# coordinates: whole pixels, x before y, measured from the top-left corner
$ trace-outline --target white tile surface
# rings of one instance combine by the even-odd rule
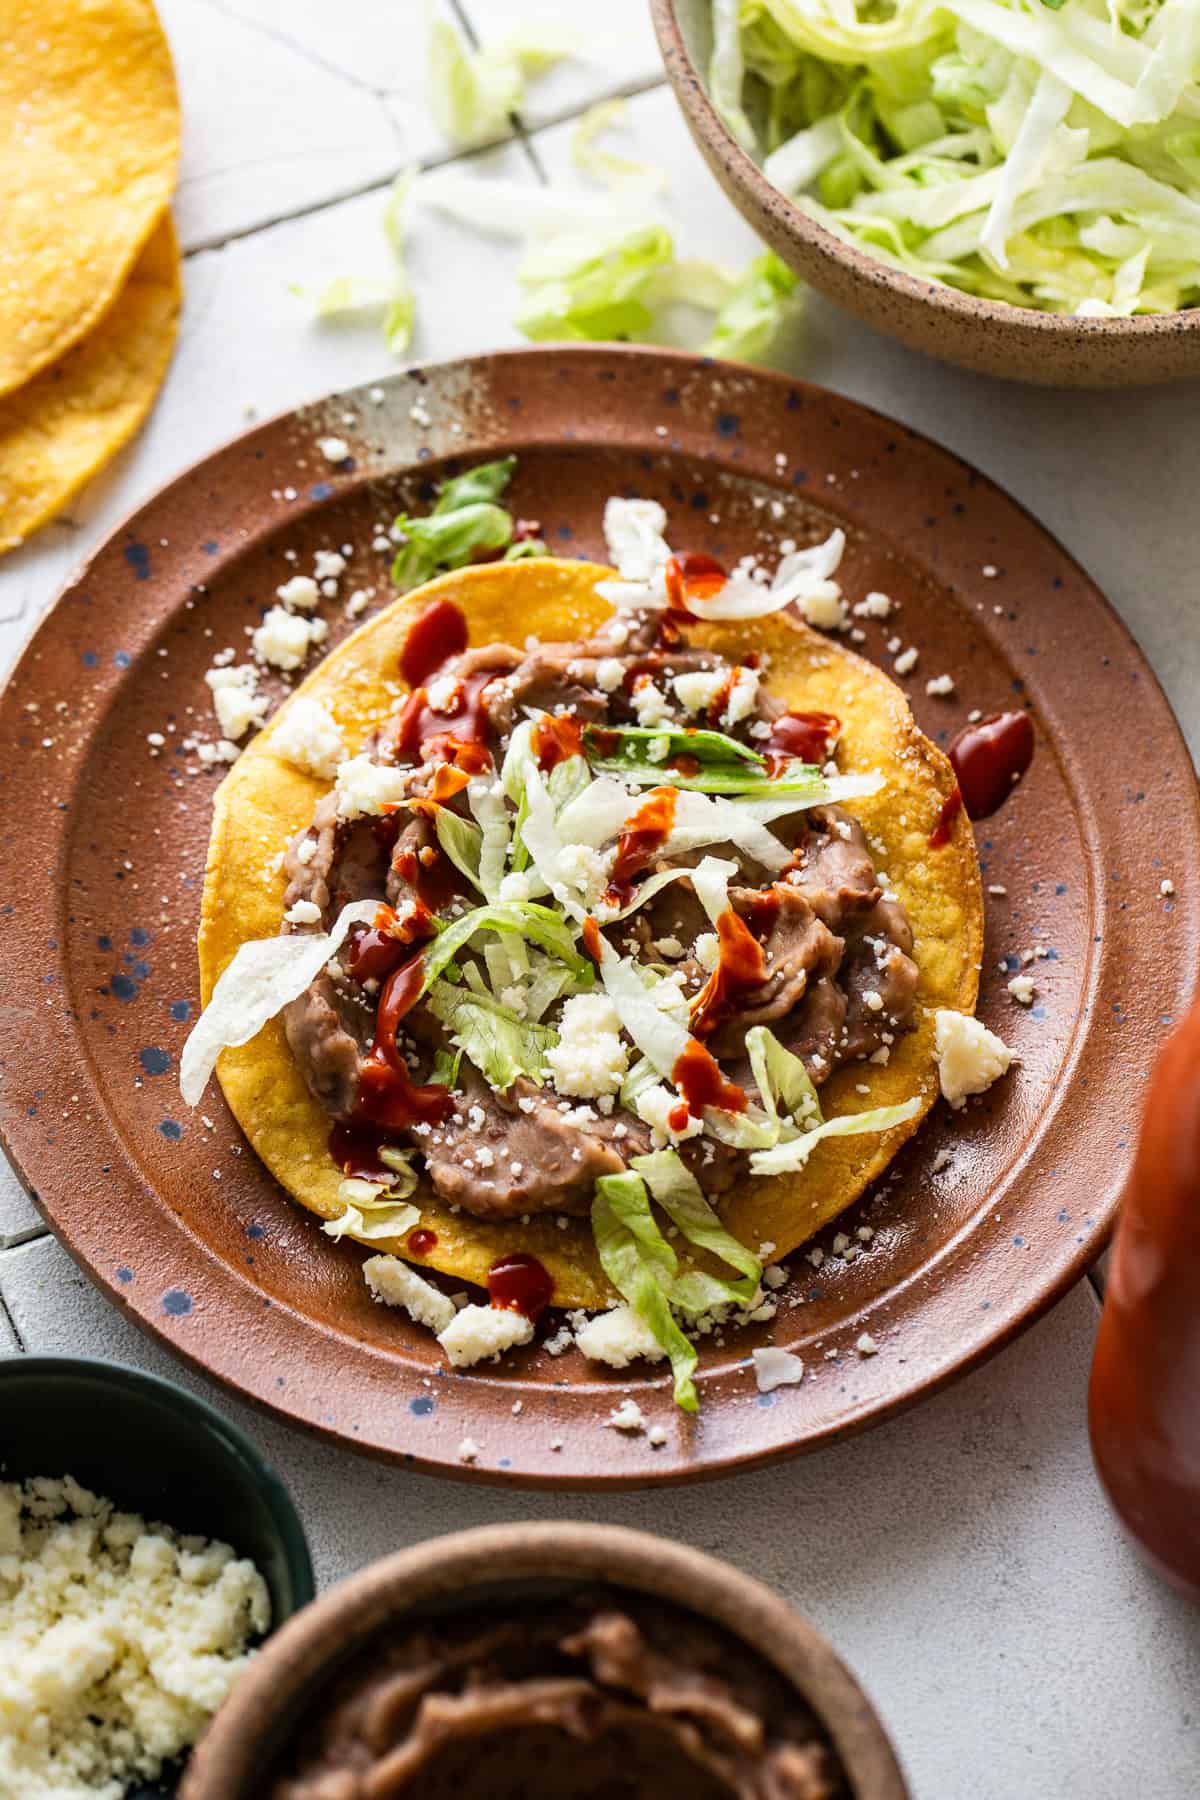
[[[324,1582],[399,1544],[445,1529],[517,1516],[607,1518],[675,1534],[755,1570],[800,1604],[857,1668],[896,1735],[919,1800],[1049,1800],[1086,1793],[1093,1800],[1190,1800],[1196,1790],[1199,1651],[1195,1619],[1144,1572],[1119,1538],[1090,1471],[1082,1418],[1096,1301],[1084,1284],[1036,1331],[963,1385],[879,1431],[803,1462],[735,1480],[662,1494],[544,1499],[440,1483],[358,1461],[221,1399],[265,1446],[300,1502]],[[179,214],[188,244],[217,246],[189,257],[184,332],[170,379],[146,433],[58,524],[0,566],[0,664],[6,661],[70,567],[148,491],[243,426],[248,406],[262,415],[385,372],[390,359],[372,330],[316,330],[288,288],[369,267],[383,252],[377,229],[383,190],[338,202],[346,191],[386,180],[403,160],[444,154],[421,104],[422,64],[412,47],[419,0],[288,0],[161,0],[179,64],[189,129]],[[1197,744],[1200,740],[1200,636],[1194,618],[1200,531],[1188,452],[1200,387],[1113,397],[1039,393],[960,374],[909,354],[815,301],[784,351],[787,366],[925,429],[972,459],[1034,508],[1098,577],[1146,648]],[[102,1300],[49,1238],[0,1249],[0,1288],[30,1349],[120,1356],[209,1391]],[[514,254],[424,216],[413,230],[412,272],[422,304],[416,355],[433,359],[511,342]],[[704,170],[665,89],[632,99],[627,151],[666,166],[673,184],[665,207],[681,251],[740,263],[757,246]],[[578,20],[594,51],[535,85],[525,117],[532,124],[651,79],[656,67],[644,0],[541,7]],[[536,0],[465,0],[475,28],[496,35],[539,8]],[[13,1180],[0,1180],[0,1244],[38,1228],[34,1211]],[[568,171],[570,126],[553,125],[531,136],[537,158],[556,179]],[[525,152],[513,145],[478,163],[531,182]],[[0,1310],[0,1352],[15,1348]]]
[[[867,1686],[895,1737],[918,1800],[1036,1800],[1087,1794],[1090,1800],[1124,1800],[1143,1776],[1145,1747],[1153,1745],[1154,1800],[1189,1796],[1195,1746],[1195,1683],[1200,1672],[1195,1615],[1143,1569],[1123,1542],[1092,1476],[1083,1421],[1088,1354],[1096,1303],[1084,1284],[1008,1354],[918,1410],[861,1438],[801,1461],[703,1487],[611,1497],[512,1495],[440,1482],[350,1458],[251,1412],[153,1346],[95,1292],[51,1239],[0,1254],[0,1288],[30,1351],[82,1353],[153,1368],[205,1394],[254,1436],[284,1475],[302,1512],[323,1586],[391,1549],[458,1527],[513,1518],[606,1520],[664,1533],[731,1559],[786,1594],[839,1648]]]
[[[646,0],[603,0],[603,4],[550,5],[533,0],[462,0],[462,10],[469,19],[479,43],[501,42],[509,31],[539,17],[563,19],[579,32],[576,52],[529,83],[522,118],[524,124],[532,127],[570,111],[575,112],[598,97],[626,92],[663,76]]]
[[[0,1158],[0,1248],[19,1242],[45,1229],[40,1216],[29,1197],[1,1155]]]

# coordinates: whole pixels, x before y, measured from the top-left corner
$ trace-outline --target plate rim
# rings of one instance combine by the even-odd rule
[[[1106,1181],[1093,1206],[1098,1223],[1037,1289],[987,1331],[971,1333],[916,1382],[863,1402],[801,1435],[709,1456],[633,1469],[612,1466],[593,1472],[511,1469],[453,1460],[444,1453],[361,1441],[341,1427],[301,1415],[260,1386],[247,1386],[235,1367],[215,1367],[208,1348],[192,1349],[146,1306],[121,1289],[112,1273],[88,1260],[87,1247],[67,1225],[59,1223],[32,1166],[37,1157],[24,1157],[6,1106],[0,1109],[0,1146],[54,1235],[103,1294],[153,1337],[244,1402],[332,1444],[425,1473],[492,1486],[606,1492],[718,1478],[819,1449],[898,1415],[986,1361],[1047,1312],[1090,1268],[1110,1235],[1129,1160]],[[169,497],[186,490],[224,457],[257,439],[310,431],[321,415],[358,407],[369,421],[371,391],[402,392],[406,383],[502,366],[538,365],[566,358],[582,367],[618,363],[691,374],[728,371],[729,378],[802,394],[805,403],[865,416],[956,471],[1019,517],[1087,591],[1142,676],[1141,704],[1154,706],[1173,755],[1192,777],[1186,788],[1190,867],[1200,867],[1200,789],[1178,719],[1133,633],[1084,566],[1024,504],[954,451],[883,411],[800,377],[655,346],[554,344],[485,351],[437,362],[410,362],[381,378],[286,409],[232,436],[169,478],[125,514],[64,580],[44,614],[35,621],[0,688],[0,724],[6,720],[16,691],[46,642],[52,641],[63,602],[121,537]],[[167,595],[146,617],[151,636],[174,615],[184,575],[176,569]],[[211,1268],[236,1275],[172,1210],[175,1225]],[[394,476],[417,463],[392,460],[387,468],[355,470],[355,484]],[[1064,1061],[1064,1088],[1092,1033],[1075,1031],[1076,1047]],[[134,1167],[115,1124],[106,1117],[106,1129],[128,1172]],[[999,1179],[1005,1182],[1040,1139],[1028,1139]],[[877,528],[910,561],[920,563],[915,547]],[[1200,903],[1191,902],[1188,916],[1194,938],[1200,933]],[[60,950],[54,961],[66,987],[70,968]],[[0,777],[8,778],[13,751],[0,752]],[[451,446],[437,458],[476,454],[467,438],[462,453]],[[642,1392],[664,1386],[662,1378],[642,1379]],[[43,1151],[48,1165],[62,1156],[57,1148]],[[51,898],[56,908],[64,901],[57,881]],[[1095,988],[1105,963],[1094,957]],[[1190,984],[1189,998],[1200,984],[1200,965]],[[17,915],[8,921],[10,929],[27,929]],[[275,1316],[291,1309],[272,1298]],[[938,1254],[948,1255],[957,1239],[950,1239]],[[1178,899],[1189,901],[1187,884],[1181,884]]]

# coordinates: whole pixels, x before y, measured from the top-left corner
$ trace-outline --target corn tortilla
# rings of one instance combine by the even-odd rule
[[[179,253],[170,217],[165,214],[114,304],[83,341],[25,386],[0,399],[0,552],[13,548],[60,511],[73,494],[120,449],[141,424],[153,404],[174,348],[181,297]]]
[[[898,1038],[887,1066],[855,1063],[836,1072],[820,1091],[827,1116],[920,1098],[921,1112],[888,1134],[828,1138],[801,1173],[749,1181],[720,1203],[725,1223],[752,1250],[769,1241],[784,1256],[852,1202],[889,1161],[938,1097],[933,1011],[941,1007],[974,1010],[982,950],[983,902],[972,829],[960,811],[946,846],[931,851],[928,837],[955,782],[948,760],[916,727],[903,693],[882,671],[829,638],[778,614],[749,624],[692,626],[688,638],[737,662],[751,649],[770,655],[768,686],[795,709],[832,711],[843,723],[838,762],[844,770],[882,770],[887,784],[877,796],[850,803],[911,920],[919,975],[915,1030]],[[549,560],[472,568],[442,577],[386,609],[332,652],[296,690],[327,706],[354,753],[405,691],[397,675],[399,653],[412,618],[436,597],[452,599],[468,617],[471,645],[523,640],[531,630],[542,640],[579,639],[593,632],[610,613],[593,584],[612,572],[584,563]],[[279,933],[285,879],[276,866],[280,850],[304,826],[326,785],[274,755],[271,744],[286,704],[247,749],[218,789],[203,901],[199,946],[203,1000],[242,942]],[[326,1151],[330,1120],[308,1091],[276,1019],[248,1045],[224,1052],[217,1069],[226,1098],[255,1151],[294,1198],[325,1220],[340,1216],[339,1172]],[[426,1190],[415,1198],[438,1242],[428,1257],[415,1257],[401,1242],[375,1245],[480,1285],[496,1257],[519,1249],[537,1256],[554,1279],[556,1305],[598,1306],[611,1300],[586,1219],[485,1222],[451,1211]]]
[[[0,396],[20,387],[89,333],[114,302],[170,199],[176,176],[180,129],[179,104],[169,49],[151,0],[0,0],[0,349]]]

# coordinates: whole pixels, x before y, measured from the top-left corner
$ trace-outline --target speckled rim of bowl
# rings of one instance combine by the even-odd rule
[[[63,1355],[36,1355],[21,1352],[0,1357],[0,1413],[6,1382],[34,1376],[83,1377],[115,1390],[139,1390],[188,1416],[206,1435],[217,1440],[232,1460],[246,1468],[262,1497],[283,1550],[293,1594],[292,1615],[309,1604],[317,1591],[307,1538],[297,1510],[279,1475],[249,1437],[210,1403],[165,1377],[123,1363]],[[273,1620],[272,1634],[282,1622]]]
[[[1092,346],[1100,339],[1115,353],[1117,344],[1151,350],[1145,340],[1152,339],[1163,370],[1158,376],[1136,374],[1135,380],[1168,379],[1171,347],[1166,341],[1200,335],[1200,306],[1171,313],[1115,318],[1079,318],[972,296],[941,283],[921,279],[838,238],[772,185],[752,157],[736,142],[711,101],[705,79],[692,60],[679,18],[677,0],[649,0],[651,16],[667,77],[691,131],[703,149],[722,166],[731,186],[741,190],[757,215],[769,215],[783,231],[807,244],[816,255],[845,267],[870,288],[889,292],[960,323],[967,320],[990,325],[1007,339],[1021,338],[1028,353],[1037,354],[1037,338],[1054,340],[1042,348],[1062,355],[1069,345]],[[1110,378],[1114,384],[1129,381],[1131,376],[1114,369]],[[1200,369],[1200,354],[1193,355],[1194,368],[1180,374]],[[985,365],[994,370],[1002,355]]]
[[[805,1699],[829,1732],[857,1800],[908,1800],[909,1793],[895,1753],[870,1700],[828,1643],[793,1608],[755,1579],[704,1553],[640,1531],[604,1525],[519,1523],[478,1528],[432,1539],[374,1563],[352,1576],[293,1617],[256,1656],[194,1750],[179,1800],[255,1800],[267,1762],[282,1746],[281,1728],[311,1690],[385,1625],[448,1600],[469,1606],[472,1589],[495,1591],[498,1583],[562,1582],[601,1583],[669,1601],[724,1628],[774,1665]]]

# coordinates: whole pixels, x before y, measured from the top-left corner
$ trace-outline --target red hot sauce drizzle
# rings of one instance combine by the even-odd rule
[[[396,1040],[401,1021],[419,998],[424,980],[424,956],[417,955],[389,975],[380,996],[373,1045],[361,1068],[355,1119],[394,1129],[404,1129],[418,1123],[439,1124],[452,1109],[450,1090],[442,1084],[414,1084]]]
[[[384,1164],[378,1152],[392,1141],[387,1133],[367,1125],[356,1125],[340,1121],[334,1123],[329,1135],[328,1146],[330,1157],[346,1176],[374,1182],[391,1181],[396,1173]]]
[[[620,833],[605,900],[615,906],[624,906],[631,897],[635,878],[666,843],[673,827],[677,800],[677,789],[661,786],[652,790],[642,805]]]
[[[569,715],[547,716],[537,722],[532,733],[531,746],[540,771],[547,774],[570,757],[583,754],[583,733],[581,723],[575,716]]]
[[[963,807],[963,800],[961,789],[956,785],[944,802],[928,840],[930,849],[943,848],[950,840],[953,834],[954,823]]]
[[[483,690],[504,672],[501,668],[478,670],[460,680],[446,710],[435,712],[428,703],[427,687],[417,686],[407,700],[391,733],[391,748],[396,760],[428,754],[435,741],[451,738],[455,745],[455,761],[462,765],[463,755],[460,746],[484,746],[490,721],[482,699]]]
[[[826,762],[841,731],[841,721],[834,715],[818,711],[785,713],[773,722],[769,736],[759,748],[765,751],[768,761],[768,773],[774,777],[788,759],[797,759],[805,763],[821,766]]]
[[[436,1232],[427,1228],[417,1228],[410,1233],[406,1240],[406,1247],[413,1255],[426,1256],[436,1247],[438,1240]]]
[[[693,1117],[701,1117],[705,1107],[711,1106],[730,1111],[740,1112],[746,1109],[747,1101],[744,1091],[736,1084],[726,1081],[712,1055],[696,1038],[691,1037],[674,1064],[671,1078],[681,1094],[688,1114]]]
[[[372,924],[352,931],[346,960],[347,974],[358,983],[387,976],[405,958],[411,945],[425,941],[433,935],[433,922],[428,909],[418,900],[401,919],[390,906],[381,905]]]
[[[409,629],[399,660],[400,673],[409,688],[414,690],[428,682],[431,676],[449,660],[466,649],[468,641],[467,621],[461,609],[451,601],[439,599],[423,610]]]
[[[992,715],[963,729],[951,743],[948,754],[956,775],[967,814],[972,819],[987,817],[997,811],[1032,761],[1035,740],[1032,720],[1028,712],[1018,711]]]
[[[719,961],[699,996],[691,1015],[690,1028],[696,1038],[702,1039],[710,1035],[742,996],[761,986],[766,978],[765,951],[745,921],[731,908],[727,908],[718,916]]]
[[[539,1260],[528,1253],[514,1252],[493,1263],[487,1273],[487,1285],[490,1302],[495,1307],[519,1312],[532,1321],[536,1321],[549,1302],[553,1291],[553,1280]]]
[[[725,568],[714,558],[702,552],[684,552],[671,556],[665,568],[665,586],[671,610],[686,616],[690,613],[689,601],[695,599],[703,601],[713,598],[725,587],[728,577]]]

